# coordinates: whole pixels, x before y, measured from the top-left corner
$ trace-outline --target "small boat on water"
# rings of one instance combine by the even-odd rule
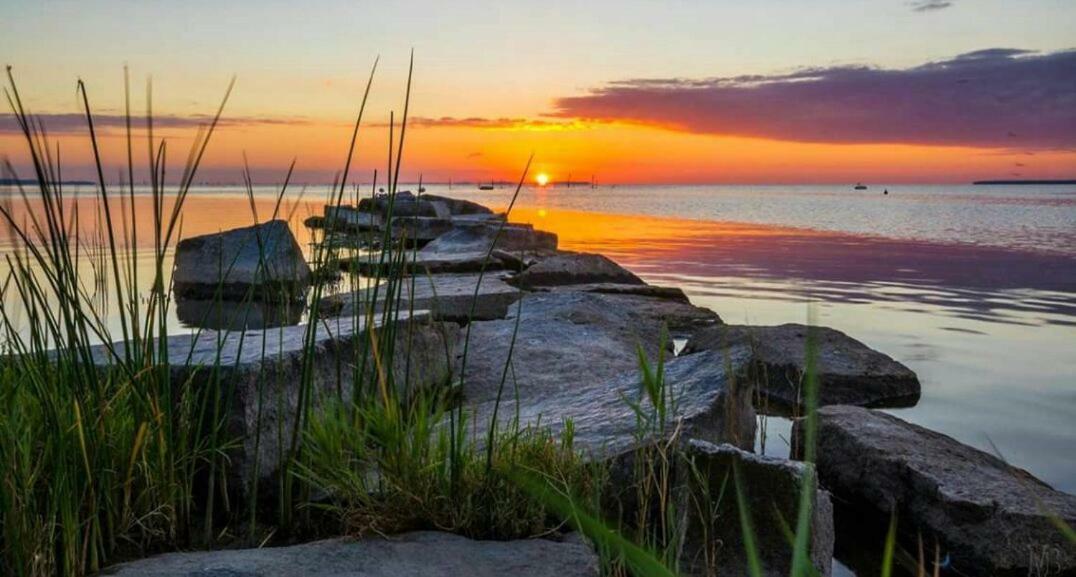
[[[868,188],[867,186],[861,183],[857,183],[854,187],[854,190],[867,190]]]
[[[492,178],[491,181],[487,186],[487,184],[483,184],[478,186],[479,190],[494,190],[494,186]]]

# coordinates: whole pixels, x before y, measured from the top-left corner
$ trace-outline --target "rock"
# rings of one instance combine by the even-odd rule
[[[558,293],[531,293],[523,296],[517,334],[511,357],[520,397],[541,396],[564,391],[574,391],[582,383],[600,383],[627,372],[637,372],[639,368],[638,347],[651,359],[657,357],[663,323],[671,321],[678,326],[720,322],[715,313],[683,303],[635,296],[571,292]],[[483,402],[496,397],[517,323],[514,305],[505,320],[476,321],[461,331],[457,352],[462,355],[466,338],[470,339],[465,367],[460,365],[455,372],[463,381],[464,397],[472,402]]]
[[[431,194],[424,194],[420,198],[429,201],[442,203],[447,206],[452,216],[495,216],[493,212],[485,206],[475,202],[466,200]]]
[[[818,410],[817,466],[822,484],[838,497],[873,508],[887,516],[895,510],[901,530],[912,539],[921,534],[924,543],[939,541],[955,575],[1076,575],[1076,547],[1064,537],[1050,516],[1076,528],[1076,496],[1056,491],[1027,472],[941,434],[907,422],[880,411],[848,406],[831,406]],[[802,439],[802,421],[794,428],[794,437]]]
[[[805,490],[812,492],[813,500],[810,528],[809,559],[819,575],[830,576],[834,544],[833,514],[829,494],[819,488],[815,476],[808,474],[811,464],[755,454],[728,444],[717,445],[694,439],[686,443],[684,457],[692,464],[678,474],[685,484],[678,492],[678,511],[683,517],[685,536],[680,568],[688,574],[726,576],[749,575],[743,540],[733,467],[738,470],[741,486],[751,517],[756,545],[764,575],[777,577],[791,574],[792,547],[785,534],[785,526],[795,527],[801,494]]]
[[[496,245],[492,248],[514,253],[530,253],[556,250],[557,238],[555,234],[536,230],[531,225],[512,223],[504,224],[479,221],[476,222],[457,223],[457,227],[449,233],[444,235],[423,249],[428,254],[450,254],[472,252],[488,253],[496,238]]]
[[[674,358],[666,363],[664,377],[667,397],[677,400],[671,405],[666,430],[641,430],[637,415],[628,402],[640,402],[645,412],[653,407],[645,398],[641,399],[641,373],[637,367],[621,371],[611,378],[595,378],[592,371],[559,380],[541,379],[519,384],[518,404],[512,383],[507,383],[497,417],[498,428],[508,428],[518,415],[520,428],[541,426],[556,435],[562,432],[566,421],[572,421],[574,445],[587,459],[605,461],[620,460],[636,449],[673,433],[718,442],[731,442],[748,448],[754,444],[755,414],[750,401],[752,393],[748,374],[750,351],[742,348],[734,351],[727,357],[710,352]],[[481,444],[486,437],[496,408],[496,390],[483,392],[488,394],[468,396],[469,386],[465,380],[465,401],[475,439]],[[516,376],[521,380],[527,376],[517,365]],[[625,476],[621,473],[613,473],[617,484]],[[546,368],[562,372],[555,364]]]
[[[325,205],[324,210],[324,216],[321,224],[322,228],[329,229],[341,233],[354,233],[376,231],[382,227],[383,220],[380,214],[361,211],[349,206],[335,206]]]
[[[682,289],[675,287],[658,286],[646,284],[588,283],[582,284],[534,288],[535,291],[552,292],[563,292],[567,291],[599,293],[617,295],[630,295],[663,299],[684,303],[689,303],[689,299]]]
[[[493,214],[491,210],[479,204],[473,202],[435,195],[428,195],[424,194],[417,197],[405,191],[397,193],[392,205],[392,215],[404,217],[414,216],[431,217],[444,217],[458,215],[476,215]],[[380,214],[385,217],[388,213],[391,198],[385,194],[372,198],[362,198],[358,205],[358,210],[363,212]]]
[[[285,220],[274,220],[262,224],[213,234],[183,239],[177,244],[173,280],[173,291],[177,297],[236,300],[247,298],[252,290],[256,298],[271,299],[293,299],[302,297],[311,280],[311,271],[304,259],[302,251]]]
[[[603,255],[587,253],[560,253],[543,259],[528,268],[512,279],[513,283],[522,288],[531,289],[538,287],[600,283],[614,283],[624,285],[646,285],[640,278]]]
[[[225,421],[226,432],[237,440],[237,447],[229,457],[238,490],[247,491],[255,478],[260,482],[259,496],[272,496],[282,456],[290,449],[290,437],[299,401],[308,324],[254,331],[219,333],[207,329],[196,334],[169,337],[168,355],[174,386],[204,390],[208,387],[219,386],[228,411]],[[449,383],[457,325],[431,322],[427,314],[419,311],[412,317],[401,311],[396,321],[384,326],[375,325],[379,342],[385,343],[391,337],[395,353],[386,377],[402,396],[415,389],[442,386]],[[312,387],[314,403],[339,396],[349,399],[360,366],[365,366],[362,381],[366,387],[374,387],[377,380],[371,353],[367,352],[370,339],[364,320],[345,317],[316,322],[312,353]],[[102,365],[110,364],[111,355],[104,345],[94,348],[95,361]],[[124,347],[121,342],[110,345],[122,357]]]
[[[509,309],[524,293],[504,282],[502,273],[492,271],[481,275],[477,273],[420,275],[403,278],[399,290],[398,309],[406,311],[412,308],[429,310],[435,320],[463,323],[475,320],[487,320],[502,319],[508,315]],[[374,297],[374,288],[326,297],[322,300],[321,313],[326,316],[353,316],[356,310],[365,311]],[[374,310],[382,310],[386,300],[387,284],[383,284],[377,295],[378,303]],[[476,297],[475,288],[480,287]]]
[[[406,239],[416,243],[421,246],[452,230],[454,226],[453,220],[448,217],[424,217],[415,216],[411,217],[393,217],[391,224],[392,228],[391,233],[394,239]]]
[[[920,384],[915,373],[900,363],[837,330],[823,327],[813,327],[817,349],[817,374],[819,381],[819,406],[842,404],[865,406],[907,406],[916,402],[920,393]],[[762,391],[766,397],[760,406],[771,403],[784,410],[795,408],[801,415],[804,409],[801,401],[800,386],[806,367],[806,339],[808,327],[796,323],[776,326],[747,326],[725,325],[702,331],[687,343],[685,352],[704,350],[719,350],[727,346],[745,343],[754,348],[757,360],[765,366],[768,378]]]
[[[463,223],[456,222],[453,229],[441,235],[418,251],[412,260],[411,256],[403,270],[392,270],[379,264],[377,258],[363,257],[341,260],[340,265],[342,269],[354,271],[365,276],[386,276],[390,274],[426,274],[478,272],[482,270],[504,270],[507,264],[500,258],[491,254],[490,247],[497,238],[495,249],[514,254],[517,259],[526,254],[547,253],[555,250],[557,241],[556,234],[534,230],[531,225],[509,224],[501,225],[495,222],[474,221]],[[497,230],[502,229],[498,238]]]
[[[519,577],[597,577],[599,572],[598,556],[579,539],[552,540],[534,539],[511,541],[478,541],[446,533],[425,531],[408,533],[385,538],[369,538],[360,540],[334,539],[284,547],[165,554],[107,568],[102,574],[124,577],[301,577],[309,576],[344,577],[454,577],[462,575],[494,577],[504,575]]]

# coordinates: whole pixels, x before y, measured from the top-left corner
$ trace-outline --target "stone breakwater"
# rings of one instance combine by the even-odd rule
[[[640,448],[673,442],[705,478],[719,481],[737,471],[751,508],[766,575],[788,574],[791,554],[784,528],[797,517],[798,495],[807,490],[814,500],[808,558],[819,574],[830,575],[834,538],[831,496],[885,517],[896,510],[904,537],[937,544],[961,574],[1024,574],[1045,567],[1058,575],[1076,572],[1076,554],[1057,528],[1058,522],[1076,526],[1076,500],[985,454],[875,409],[916,404],[921,386],[911,369],[841,332],[823,327],[728,325],[715,312],[693,305],[679,288],[653,286],[602,255],[559,250],[556,235],[507,221],[480,204],[442,197],[401,195],[363,200],[358,207],[330,207],[306,224],[325,229],[328,240],[378,249],[385,239],[411,247],[403,259],[360,257],[339,260],[340,269],[366,276],[393,276],[399,291],[371,287],[325,297],[317,305],[315,391],[347,390],[356,369],[347,363],[349,348],[367,331],[387,328],[364,320],[370,311],[409,311],[391,321],[402,354],[396,384],[409,389],[455,383],[478,445],[510,414],[520,427],[543,427],[559,433],[570,419],[576,446],[584,458],[608,463],[614,495]],[[214,566],[209,575],[286,575],[289,562],[299,572],[366,575],[359,559],[379,559],[386,574],[409,567],[423,574],[451,574],[463,559],[475,558],[472,574],[598,574],[593,555],[582,540],[543,544],[478,542],[440,534],[414,534],[350,544],[326,542],[301,546],[319,554],[313,558],[297,548],[161,556],[123,567],[121,575],[188,574],[192,568]],[[223,337],[235,385],[229,427],[240,439],[234,459],[243,481],[259,480],[277,473],[279,449],[272,436],[295,418],[298,351],[308,327],[300,325]],[[681,569],[704,573],[704,559],[719,576],[747,573],[736,504],[727,492],[717,508],[702,516],[685,503],[677,507],[683,538]],[[804,414],[803,385],[809,354],[813,355],[820,410],[817,464],[752,454],[758,413]],[[228,244],[252,235],[224,233],[186,244],[191,247],[212,247],[218,260],[234,258],[244,276],[227,279],[231,292],[243,292],[242,280],[254,284],[277,281],[254,258],[267,260],[291,282],[303,268],[289,242],[275,242],[283,254],[256,254]],[[653,362],[664,356],[664,381],[675,401],[667,426],[640,435],[632,403],[646,403],[640,388],[640,357]],[[199,380],[197,367],[213,360],[204,343],[197,339],[172,345],[175,363]],[[678,469],[677,484],[717,497],[724,485]],[[190,284],[209,287],[222,283],[209,267],[176,272]],[[257,394],[272,410],[269,423],[259,422],[251,401]],[[536,556],[561,559],[570,570],[536,561]],[[284,375],[266,388],[264,374]],[[799,423],[794,448],[801,445],[803,426]],[[502,419],[494,421],[498,401]],[[672,342],[687,342],[679,352]]]

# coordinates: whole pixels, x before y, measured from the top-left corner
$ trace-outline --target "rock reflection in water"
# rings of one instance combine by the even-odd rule
[[[253,330],[300,324],[307,308],[305,300],[280,302],[250,301],[242,302],[177,298],[175,311],[179,320],[185,327],[219,330]]]

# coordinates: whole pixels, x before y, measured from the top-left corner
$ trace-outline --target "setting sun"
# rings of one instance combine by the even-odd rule
[[[538,173],[535,178],[536,183],[540,186],[545,186],[549,183],[549,178],[548,174],[544,173]]]

